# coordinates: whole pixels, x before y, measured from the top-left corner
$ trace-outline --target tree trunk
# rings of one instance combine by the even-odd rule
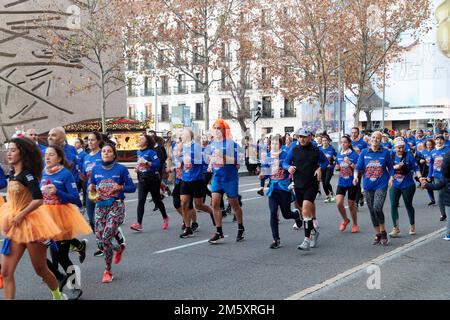
[[[354,125],[355,127],[359,127],[359,112],[355,110],[355,112],[353,114],[354,121]]]
[[[106,134],[107,130],[106,125],[106,102],[105,95],[106,97],[105,89],[106,91],[104,80],[103,72],[102,71],[102,75],[101,102],[101,117],[102,133],[105,134]]]
[[[372,122],[371,118],[372,110],[367,111],[365,110],[364,110],[367,119],[366,130],[372,130]]]
[[[320,115],[321,129],[323,133],[326,129],[326,123],[325,110],[326,104],[324,100],[322,99],[321,98],[320,105]]]

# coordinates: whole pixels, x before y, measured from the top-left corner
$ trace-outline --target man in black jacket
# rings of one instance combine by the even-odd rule
[[[293,175],[294,179],[295,193],[298,204],[301,208],[304,220],[305,238],[302,244],[298,245],[299,250],[309,251],[310,247],[315,247],[320,233],[314,228],[313,219],[313,214],[315,210],[314,202],[318,191],[321,174],[321,169],[325,169],[328,164],[328,160],[318,147],[312,145],[312,135],[308,130],[300,129],[298,132],[298,145],[294,145],[289,151],[287,156],[283,164],[283,168]]]

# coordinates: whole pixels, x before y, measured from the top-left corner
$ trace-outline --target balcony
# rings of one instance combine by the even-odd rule
[[[282,108],[280,111],[281,118],[293,118],[297,117],[297,113],[296,109],[288,109]]]
[[[173,87],[173,91],[175,95],[186,94],[188,93],[187,87],[185,85],[183,86],[177,86]]]
[[[171,91],[169,87],[165,87],[163,86],[162,88],[158,88],[158,95],[171,95]]]
[[[147,97],[148,96],[153,96],[155,95],[155,91],[154,88],[146,88],[148,89],[143,88],[142,90],[141,88],[141,96]]]
[[[192,85],[191,88],[191,93],[200,94],[200,93],[204,93],[201,85]]]

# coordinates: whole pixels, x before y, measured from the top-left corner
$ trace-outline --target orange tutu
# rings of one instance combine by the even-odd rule
[[[0,225],[2,233],[4,236],[13,240],[18,243],[28,243],[38,241],[46,241],[44,240],[52,239],[61,234],[61,230],[53,220],[48,213],[47,213],[40,208],[28,214],[18,226],[13,226],[12,223],[13,219],[17,216],[20,211],[19,210],[15,210],[9,202],[0,207],[0,213],[1,221]],[[5,234],[5,229],[9,228],[9,229]]]
[[[62,233],[52,239],[56,241],[70,240],[82,235],[87,235],[93,232],[90,226],[80,212],[76,206],[72,204],[59,204],[55,205],[43,205],[40,209],[48,213],[53,220],[56,224],[62,231]]]

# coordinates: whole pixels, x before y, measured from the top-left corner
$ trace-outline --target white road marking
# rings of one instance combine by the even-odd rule
[[[239,193],[243,193],[257,191],[261,189],[262,188],[252,188],[254,189],[242,190],[244,191],[239,191]]]
[[[195,242],[180,246],[167,249],[154,252],[153,253],[153,254],[157,254],[174,251],[177,250],[196,245],[205,243],[209,241],[209,239],[205,240],[203,240],[201,241]],[[223,236],[226,238],[229,236],[227,235]]]
[[[395,249],[380,256],[341,273],[332,278],[331,278],[313,286],[303,290],[285,299],[286,300],[299,300],[318,291],[334,285],[339,281],[343,281],[350,276],[362,271],[366,269],[371,265],[375,264],[380,265],[388,260],[388,259],[393,258],[413,249],[414,247],[425,244],[430,241],[434,240],[440,234],[446,230],[446,228],[443,228],[436,231],[426,235],[402,246]]]

